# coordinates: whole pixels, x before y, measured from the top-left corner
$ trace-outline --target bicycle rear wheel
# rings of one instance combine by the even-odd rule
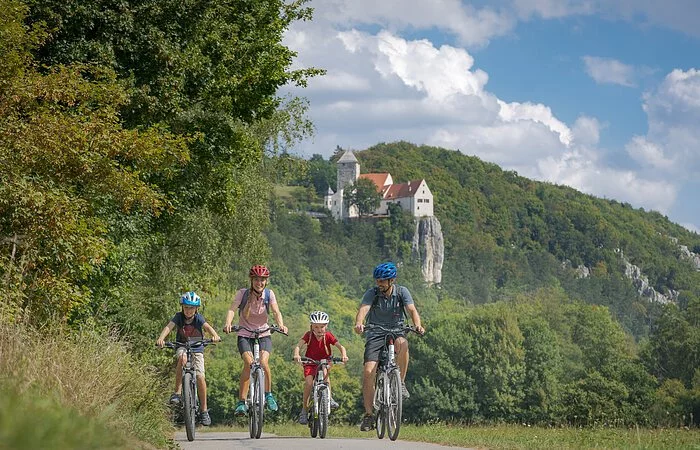
[[[387,405],[387,421],[388,435],[390,440],[394,441],[398,438],[402,417],[402,382],[399,370],[395,369],[388,374]]]
[[[193,441],[195,438],[195,427],[196,405],[193,374],[189,372],[185,372],[183,378],[183,411],[186,433],[188,441]]]
[[[320,438],[325,438],[327,433],[329,417],[329,391],[327,387],[325,387],[319,390],[319,411],[318,415],[319,435]]]
[[[264,375],[261,368],[258,368],[253,372],[253,376],[251,382],[253,386],[253,397],[251,400],[251,407],[249,417],[249,429],[251,438],[259,439],[261,435],[263,426],[263,418],[265,402],[264,395]]]
[[[383,439],[385,435],[387,422],[386,417],[386,390],[387,382],[386,375],[383,371],[382,373],[378,373],[375,384],[375,397],[376,419],[375,426],[378,439]]]

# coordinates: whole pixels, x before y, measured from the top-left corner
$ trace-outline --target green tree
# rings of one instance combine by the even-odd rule
[[[169,192],[176,194],[178,209],[198,209],[202,204],[216,212],[234,213],[244,192],[236,188],[240,173],[260,163],[264,146],[269,142],[275,143],[280,135],[292,141],[310,131],[310,125],[301,115],[307,106],[294,98],[285,104],[276,94],[279,87],[289,83],[305,85],[307,78],[323,72],[313,68],[295,70],[291,68],[295,53],[282,44],[283,34],[292,22],[311,18],[311,9],[304,6],[305,0],[286,2],[282,0],[230,0],[192,3],[175,0],[128,1],[117,3],[85,3],[28,0],[30,7],[29,23],[45,22],[52,33],[51,39],[37,51],[38,62],[45,65],[79,62],[113,69],[128,94],[128,100],[120,109],[120,115],[128,128],[148,126],[155,123],[165,123],[174,133],[201,136],[190,145],[191,163],[170,180],[156,179]]]
[[[0,267],[12,299],[10,310],[39,322],[55,315],[64,320],[79,306],[91,298],[85,282],[104,261],[112,245],[107,234],[109,213],[116,212],[121,215],[140,214],[155,216],[171,207],[168,197],[147,181],[155,176],[167,179],[187,161],[186,140],[176,137],[157,126],[133,130],[123,129],[117,113],[128,99],[110,71],[82,65],[56,66],[43,73],[38,72],[28,51],[37,45],[40,31],[29,32],[16,24],[22,23],[26,10],[19,2],[3,1],[0,27],[5,45],[0,46],[0,57],[5,63],[1,78],[0,112],[0,236],[13,238],[12,251],[0,253]]]
[[[349,207],[356,206],[360,216],[365,216],[369,215],[379,207],[381,199],[381,194],[378,192],[377,187],[371,180],[363,178],[359,178],[351,185],[344,190],[344,201]]]

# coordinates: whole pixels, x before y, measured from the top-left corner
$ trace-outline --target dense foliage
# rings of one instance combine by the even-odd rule
[[[316,219],[296,211],[315,208],[310,198],[281,190],[273,207],[271,231],[267,233],[272,250],[274,285],[282,294],[285,314],[299,317],[320,305],[328,310],[354,361],[348,368],[359,376],[363,342],[350,331],[361,294],[371,285],[371,269],[380,260],[391,259],[400,263],[400,283],[411,288],[430,333],[422,340],[412,338],[412,367],[407,379],[413,394],[408,402],[407,419],[414,421],[502,421],[588,425],[658,424],[671,425],[697,420],[700,334],[697,291],[700,276],[678,251],[676,242],[697,250],[698,236],[655,214],[581,194],[568,188],[527,180],[471,157],[453,151],[400,143],[384,144],[356,153],[364,172],[389,171],[396,180],[425,178],[435,196],[436,212],[443,226],[446,252],[441,286],[426,287],[409,245],[416,229],[412,218],[394,209],[390,218],[339,223],[327,217]],[[643,268],[650,267],[645,258],[650,256],[657,263],[650,281],[661,292],[680,291],[678,304],[661,305],[642,297],[623,272],[622,253]],[[523,226],[524,222],[538,224],[537,241]],[[576,269],[581,264],[591,269],[585,278]],[[295,179],[294,184],[307,187],[309,180]],[[594,218],[592,225],[584,226],[585,218]]]
[[[304,1],[230,0],[217,2],[133,1],[90,3],[0,0],[0,268],[5,296],[1,319],[11,325],[21,321],[44,331],[61,321],[68,352],[81,349],[80,333],[110,334],[129,343],[116,345],[112,362],[131,352],[134,372],[144,371],[144,384],[153,382],[142,361],[160,369],[159,377],[171,383],[170,356],[152,349],[155,337],[177,309],[178,292],[194,289],[205,299],[204,315],[218,330],[236,289],[246,284],[250,263],[268,263],[290,336],[274,338],[274,387],[283,409],[270,420],[294,418],[300,409],[301,369],[290,362],[292,348],[307,327],[309,311],[324,308],[332,318],[331,329],[348,349],[351,361],[333,371],[334,397],[342,404],[333,420],[355,422],[360,417],[360,379],[363,341],[351,331],[361,294],[372,285],[371,270],[382,259],[399,262],[401,283],[411,289],[429,332],[423,339],[412,338],[412,366],[406,382],[413,394],[406,406],[406,418],[417,423],[499,421],[581,425],[614,424],[680,425],[700,418],[700,274],[683,258],[679,244],[700,254],[700,238],[657,213],[634,209],[628,204],[594,198],[564,187],[532,181],[456,151],[405,143],[381,144],[357,154],[364,171],[389,171],[395,180],[426,179],[435,197],[435,212],[442,224],[446,252],[441,285],[426,286],[410,245],[416,228],[413,217],[394,207],[389,218],[364,217],[344,224],[324,215],[320,196],[335,188],[335,162],[343,151],[338,147],[330,161],[316,154],[308,161],[278,151],[311,133],[303,99],[279,99],[277,88],[321,73],[315,69],[292,70],[293,53],[280,42],[290,23],[311,17]],[[227,339],[206,356],[212,417],[219,423],[231,421],[241,364],[233,338]],[[98,393],[87,410],[70,396],[56,398],[85,416],[116,410],[123,415],[141,414],[156,426],[131,432],[154,443],[165,420],[157,399],[167,395],[159,384],[144,397],[137,388],[126,398]],[[624,258],[639,267],[657,291],[677,299],[666,306],[641,297],[626,275]],[[364,194],[351,199],[366,213],[377,199]],[[86,365],[84,377],[100,378],[108,367]],[[107,422],[94,425],[101,430],[114,426],[113,416],[103,413]],[[44,391],[57,391],[62,388],[30,379]],[[11,393],[11,405],[16,404],[16,384],[0,386]],[[17,379],[20,386],[35,370],[29,366]],[[121,377],[119,366],[109,365],[110,376]],[[63,369],[74,359],[60,356]],[[368,189],[359,182],[356,195]]]

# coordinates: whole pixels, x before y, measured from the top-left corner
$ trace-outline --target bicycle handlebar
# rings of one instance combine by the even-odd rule
[[[199,345],[205,346],[212,345],[216,345],[212,339],[205,339],[203,340],[195,341],[179,342],[175,341],[171,342],[165,342],[163,348],[177,349],[178,348],[191,348],[201,346]]]
[[[265,332],[269,331],[272,333],[276,332],[284,335],[288,337],[288,333],[282,331],[278,326],[274,325],[269,325],[269,323],[267,328],[262,327],[254,330],[240,325],[232,325],[231,331],[237,332],[241,330],[245,330],[256,335],[256,336]]]
[[[327,364],[330,362],[337,363],[343,363],[342,358],[334,356],[333,357],[325,359],[320,360],[316,360],[311,358],[305,357],[301,357],[301,362],[304,363],[314,364],[318,365]]]
[[[376,329],[390,333],[394,334],[398,333],[407,332],[413,332],[419,336],[423,337],[425,333],[421,333],[417,330],[415,326],[411,325],[404,325],[400,327],[394,328],[387,328],[381,325],[375,324],[368,324],[363,327],[365,332],[369,330]]]

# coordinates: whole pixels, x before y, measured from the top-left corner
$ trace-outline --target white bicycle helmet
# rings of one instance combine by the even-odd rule
[[[328,314],[322,311],[314,311],[309,315],[309,319],[311,324],[328,324],[329,322],[329,318]]]

